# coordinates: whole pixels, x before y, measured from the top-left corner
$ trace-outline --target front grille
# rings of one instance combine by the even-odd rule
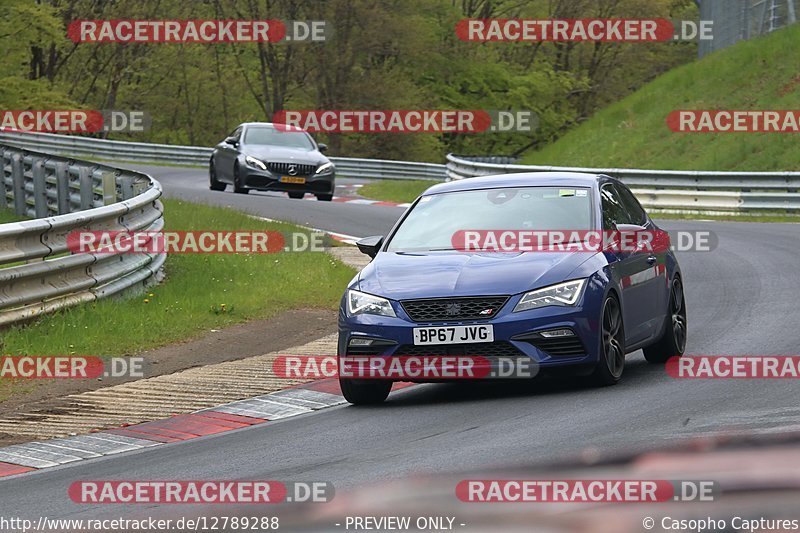
[[[280,191],[302,191],[309,192],[332,193],[331,181],[310,179],[303,184],[282,183],[271,177],[259,175],[248,175],[245,180],[245,184],[249,187]]]
[[[476,297],[406,300],[400,302],[402,307],[412,320],[418,322],[471,320],[492,318],[496,315],[509,298],[508,296],[494,296],[490,297]]]
[[[313,175],[316,171],[317,165],[290,163],[269,162],[267,164],[270,171],[275,174],[294,176],[304,176]],[[294,167],[296,171],[292,174],[290,167]]]
[[[421,346],[417,345],[401,345],[394,353],[395,356],[464,356],[487,357],[514,357],[526,355],[509,342],[500,341],[489,343],[481,343],[438,345]]]
[[[584,355],[586,352],[579,338],[575,335],[574,337],[558,338],[528,338],[524,340],[533,345],[539,349],[553,356],[571,356]]]

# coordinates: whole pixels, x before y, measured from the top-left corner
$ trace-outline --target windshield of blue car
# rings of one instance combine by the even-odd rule
[[[299,131],[280,131],[274,128],[268,127],[250,127],[245,130],[244,143],[251,145],[267,145],[291,148],[297,148],[314,151],[315,147],[307,134]]]
[[[587,188],[551,187],[525,187],[518,188],[485,189],[437,194],[423,197],[410,212],[391,239],[386,251],[432,251],[453,249],[453,237],[456,232],[466,230],[536,230],[541,231],[556,230],[594,230],[591,191]]]

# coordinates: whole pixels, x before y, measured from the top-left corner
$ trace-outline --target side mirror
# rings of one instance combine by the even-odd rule
[[[370,236],[357,241],[356,244],[360,252],[372,258],[376,257],[383,243],[384,237],[382,236]]]
[[[234,137],[230,136],[232,137],[229,137],[225,138],[224,142],[232,146],[236,146],[238,144],[238,140]]]
[[[621,243],[629,247],[633,246],[635,244],[637,252],[647,251],[648,250],[647,246],[652,244],[649,239],[640,240],[638,237],[641,233],[649,231],[644,227],[634,224],[615,224],[615,229],[619,236]]]
[[[641,232],[646,231],[646,228],[642,226],[634,224],[615,224],[615,230],[621,233],[626,233]]]
[[[318,150],[322,153],[326,152],[328,148],[328,147],[326,144],[322,143],[318,143]]]

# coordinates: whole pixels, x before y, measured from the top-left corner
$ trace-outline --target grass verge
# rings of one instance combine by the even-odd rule
[[[0,344],[0,353],[8,355],[60,355],[73,354],[111,356],[135,353],[189,338],[202,332],[255,318],[268,318],[291,308],[336,308],[344,288],[354,273],[353,269],[335,260],[328,253],[307,251],[270,254],[190,254],[169,256],[166,265],[166,281],[151,288],[149,294],[130,299],[111,299],[78,306],[43,318],[30,325],[13,328],[4,332]],[[262,221],[235,210],[172,200],[164,200],[167,230],[261,230],[309,233],[305,230],[290,224]]]
[[[622,100],[606,107],[555,142],[525,156],[522,163],[527,164],[608,168],[663,168],[679,170],[762,171],[795,170],[798,166],[796,133],[673,133],[667,125],[666,118],[671,111],[693,109],[713,110],[788,110],[800,108],[800,77],[794,64],[784,59],[800,54],[800,26],[793,25],[765,36],[741,42],[691,63],[671,70]]]
[[[363,197],[382,201],[387,201],[399,203],[407,203],[412,202],[424,191],[438,182],[427,180],[376,180],[358,189],[358,194]]]
[[[17,216],[12,209],[0,207],[0,224],[15,222],[19,221],[26,220],[26,217]]]

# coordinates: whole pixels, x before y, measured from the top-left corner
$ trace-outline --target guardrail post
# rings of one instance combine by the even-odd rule
[[[103,205],[109,205],[115,203],[117,194],[116,191],[116,174],[108,171],[102,171]]]
[[[55,169],[56,184],[57,190],[57,202],[58,214],[68,214],[71,210],[70,205],[69,190],[68,167],[67,162],[56,162],[54,167]]]
[[[44,160],[40,158],[32,158],[32,166],[31,164],[33,182],[34,210],[36,218],[45,218],[50,215],[47,202],[46,180]]]
[[[132,198],[135,196],[134,185],[134,178],[131,176],[121,176],[121,187],[122,201],[127,200]]]
[[[93,208],[94,188],[92,173],[90,168],[81,165],[78,169],[79,174],[80,194],[80,210],[85,210]]]
[[[21,153],[16,153],[12,155],[12,191],[14,202],[15,214],[19,216],[24,216],[26,212],[23,159]]]
[[[8,208],[9,206],[6,189],[6,169],[5,171],[6,163],[6,155],[4,147],[0,146],[0,168],[2,168],[2,174],[0,174],[0,205],[4,208]]]

